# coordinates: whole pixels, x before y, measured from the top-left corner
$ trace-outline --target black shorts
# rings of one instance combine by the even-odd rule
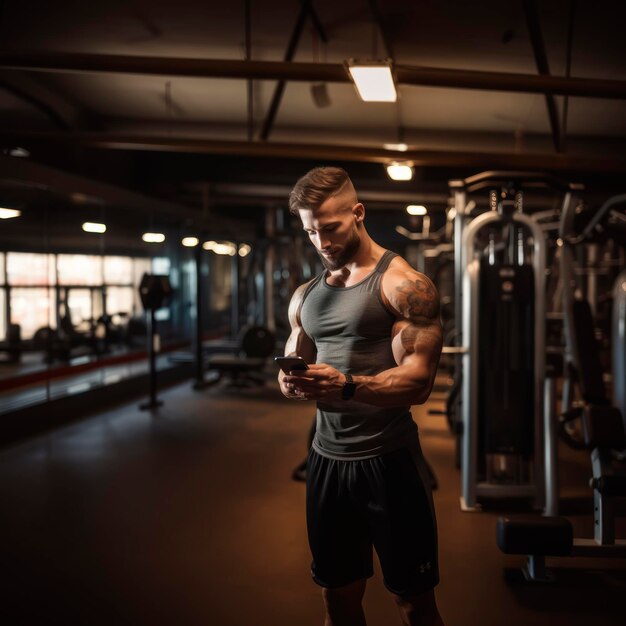
[[[437,530],[430,486],[418,441],[409,448],[402,448],[371,459],[355,461],[343,461],[327,458],[310,449],[307,470],[307,521],[309,542],[313,558],[311,572],[315,583],[327,588],[339,587],[373,576],[372,545],[376,550],[382,568],[385,586],[392,592],[400,596],[418,595],[435,587],[439,581],[437,551]]]

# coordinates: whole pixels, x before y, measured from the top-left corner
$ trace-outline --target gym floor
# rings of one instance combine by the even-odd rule
[[[304,457],[306,436],[314,411],[313,404],[283,401],[275,385],[247,390],[214,387],[197,394],[186,383],[161,394],[165,405],[154,415],[139,411],[136,403],[108,411],[0,452],[0,556],[4,580],[0,602],[0,623],[7,625],[197,625],[240,626],[244,624],[320,626],[324,617],[319,589],[310,581],[304,512],[304,485],[290,480],[291,469]],[[427,416],[426,409],[442,407],[443,394],[433,393],[428,405],[414,408],[425,454],[438,475],[439,488],[435,495],[440,537],[441,584],[436,592],[441,613],[447,626],[557,624],[576,626],[624,624],[626,564],[623,560],[551,559],[559,581],[547,587],[505,582],[502,569],[522,566],[523,557],[501,555],[495,543],[495,525],[499,512],[461,513],[459,506],[459,474],[454,465],[454,442],[442,417]],[[562,511],[573,519],[578,534],[592,535],[588,454],[561,449]],[[378,566],[368,585],[364,603],[369,626],[400,624],[392,599],[383,587]]]

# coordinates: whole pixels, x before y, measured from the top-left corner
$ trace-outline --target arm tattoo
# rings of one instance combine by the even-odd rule
[[[422,348],[425,346],[436,346],[441,343],[441,330],[439,326],[428,325],[420,326],[410,325],[401,332],[401,340],[402,346],[406,354],[414,354],[418,347]]]
[[[424,321],[431,322],[437,318],[439,313],[439,301],[436,290],[430,282],[422,278],[418,278],[414,280],[406,279],[396,288],[401,297],[403,314],[414,324],[424,323]]]
[[[402,330],[401,335],[401,343],[404,350],[408,353],[413,352],[418,332],[417,327],[410,325]]]

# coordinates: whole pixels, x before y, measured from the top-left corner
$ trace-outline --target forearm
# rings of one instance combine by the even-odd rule
[[[368,404],[383,407],[388,407],[412,405],[424,403],[430,394],[434,380],[434,376],[430,376],[425,372],[420,375],[415,372],[414,368],[400,365],[382,372],[374,376],[354,376],[353,379],[357,386],[354,400]]]

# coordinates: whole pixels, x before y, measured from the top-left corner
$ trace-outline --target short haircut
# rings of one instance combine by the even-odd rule
[[[305,209],[316,210],[329,198],[338,194],[348,182],[352,184],[348,174],[344,169],[337,167],[318,167],[311,170],[297,181],[289,196],[289,209],[291,214],[297,215],[299,210]]]

